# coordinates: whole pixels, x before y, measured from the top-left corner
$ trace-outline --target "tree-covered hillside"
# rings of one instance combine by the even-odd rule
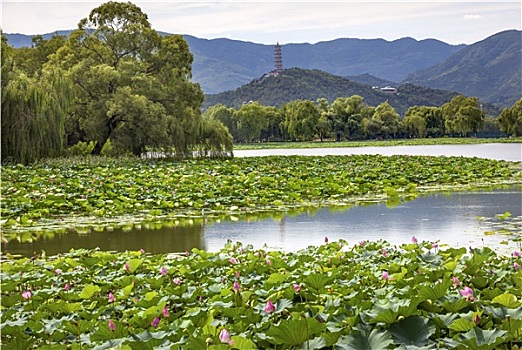
[[[402,116],[408,108],[416,105],[433,106],[439,107],[443,104],[449,102],[457,93],[448,91],[425,88],[409,84],[398,86],[398,94],[389,94],[373,88],[369,85],[359,83],[321,71],[294,68],[285,70],[281,76],[257,79],[240,88],[215,95],[206,95],[204,107],[221,104],[231,107],[239,108],[245,103],[256,101],[263,105],[280,107],[285,103],[296,100],[310,100],[314,101],[323,97],[331,103],[338,97],[349,97],[355,95],[361,96],[368,105],[376,106],[387,100]],[[493,115],[498,115],[498,110],[492,108],[486,111]]]

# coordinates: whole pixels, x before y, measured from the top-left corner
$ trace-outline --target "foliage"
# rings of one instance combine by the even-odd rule
[[[503,109],[503,110],[498,118],[498,122],[501,130],[506,132],[510,135],[517,137],[522,136],[522,98],[513,104],[512,108],[507,108]]]
[[[219,160],[204,159],[180,161],[133,159],[93,159],[89,161],[49,161],[43,166],[4,166],[1,176],[3,191],[1,214],[2,218],[2,240],[16,239],[19,232],[37,233],[48,226],[61,230],[65,227],[75,228],[75,217],[110,217],[126,215],[155,217],[159,220],[170,220],[181,215],[210,217],[223,214],[281,210],[290,208],[352,203],[363,199],[384,200],[390,192],[396,197],[412,197],[417,192],[494,185],[521,183],[520,169],[514,163],[476,158],[408,156],[355,155],[351,156],[297,157],[266,157]]]
[[[194,249],[182,256],[149,255],[142,251],[114,253],[91,250],[77,250],[51,258],[41,257],[5,260],[1,267],[1,341],[5,348],[28,348],[45,346],[53,348],[104,348],[117,346],[125,349],[163,347],[174,349],[194,348],[227,349],[277,348],[344,349],[440,348],[511,349],[522,345],[522,270],[513,267],[522,263],[520,256],[504,257],[487,248],[471,250],[450,248],[446,249],[433,248],[432,241],[391,246],[384,241],[349,244],[344,240],[293,252],[267,251],[230,243],[217,253]]]
[[[466,136],[471,132],[477,133],[482,127],[485,116],[484,112],[480,108],[478,98],[473,98],[460,95],[454,97],[451,101],[445,104],[440,108],[443,115],[446,130],[450,133],[460,134],[462,136]]]
[[[1,83],[1,112],[2,116],[1,125],[1,162],[29,163],[37,159],[45,157],[54,157],[62,155],[64,140],[64,122],[67,111],[73,100],[72,90],[68,80],[52,69],[43,70],[39,79],[32,78],[16,68],[13,61],[13,50],[8,47],[2,38]]]

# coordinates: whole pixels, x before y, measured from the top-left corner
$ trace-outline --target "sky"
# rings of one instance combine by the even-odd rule
[[[369,39],[382,38],[390,41],[406,37],[411,37],[418,40],[433,38],[451,44],[472,44],[501,31],[512,29],[521,30],[521,1],[399,1],[287,1],[190,1],[157,1],[131,1],[147,14],[152,28],[169,33],[186,34],[208,39],[223,38],[266,44],[313,43],[341,38],[352,38]],[[106,1],[37,1],[1,0],[1,29],[6,33],[43,34],[66,29],[75,29],[80,20],[88,16],[91,10]]]

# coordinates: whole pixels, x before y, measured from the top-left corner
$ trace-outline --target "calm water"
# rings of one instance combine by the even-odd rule
[[[416,155],[439,156],[453,156],[474,157],[512,161],[522,161],[522,143],[493,143],[491,144],[459,145],[441,145],[407,146],[373,147],[321,148],[299,149],[277,149],[255,150],[238,150],[234,151],[234,156],[239,157],[265,156],[278,155],[295,155],[314,156],[337,155],[368,154],[395,155]]]
[[[394,244],[409,243],[413,234],[421,241],[440,241],[456,247],[481,246],[485,244],[491,247],[511,249],[515,245],[507,246],[498,244],[507,237],[501,235],[487,236],[483,233],[492,229],[477,220],[477,216],[490,218],[508,211],[512,213],[511,219],[519,225],[515,228],[522,235],[521,219],[522,215],[522,189],[506,190],[429,195],[389,208],[384,203],[367,206],[357,206],[342,210],[330,208],[317,209],[296,215],[287,215],[279,219],[264,219],[245,221],[226,221],[182,227],[155,229],[136,229],[126,232],[119,230],[108,232],[93,232],[86,235],[71,233],[60,235],[53,239],[44,240],[21,244],[17,242],[11,242],[3,246],[3,253],[20,254],[29,256],[44,249],[49,256],[68,251],[72,248],[99,248],[103,250],[119,251],[144,249],[148,252],[155,253],[184,252],[195,247],[212,251],[216,251],[222,248],[228,239],[246,244],[253,244],[255,248],[261,248],[266,244],[269,248],[293,251],[312,245],[323,244],[325,235],[331,240],[345,239],[352,245],[362,240],[373,240],[384,239]]]

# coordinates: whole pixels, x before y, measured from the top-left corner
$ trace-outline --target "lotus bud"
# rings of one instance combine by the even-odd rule
[[[404,316],[402,315],[401,314],[398,318],[398,321],[400,321],[404,320]]]

